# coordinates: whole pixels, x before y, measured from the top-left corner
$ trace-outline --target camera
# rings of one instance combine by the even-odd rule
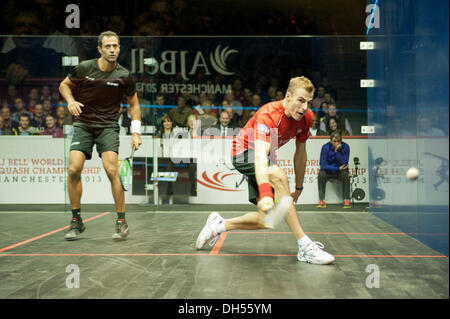
[[[358,157],[354,157],[353,162],[354,160],[354,165],[360,165],[359,158]]]

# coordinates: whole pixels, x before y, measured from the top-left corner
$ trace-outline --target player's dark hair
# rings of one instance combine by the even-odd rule
[[[102,47],[102,41],[103,37],[108,36],[113,36],[117,38],[119,44],[120,44],[120,40],[118,34],[112,31],[105,31],[101,33],[98,38],[98,46],[101,47]]]
[[[334,138],[339,139],[337,140],[342,141],[342,137],[340,133],[336,131],[335,131],[331,133],[330,136],[330,140],[332,140]]]

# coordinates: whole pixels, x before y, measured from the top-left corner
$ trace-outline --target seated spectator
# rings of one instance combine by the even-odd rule
[[[6,80],[8,84],[18,85],[28,76],[37,77],[41,77],[58,76],[61,72],[61,60],[62,54],[55,51],[55,50],[43,47],[45,37],[39,37],[38,35],[46,34],[42,17],[38,12],[28,9],[22,9],[15,18],[11,33],[18,36],[13,36],[14,48],[6,53],[0,55],[0,72]],[[30,59],[31,55],[34,58]]]
[[[198,118],[198,116],[194,114],[190,114],[187,118],[187,126],[188,132],[187,137],[191,138],[196,137],[200,137],[201,135],[201,122]]]
[[[320,157],[320,167],[318,175],[318,181],[319,203],[318,208],[326,208],[326,203],[324,202],[326,185],[327,181],[332,178],[336,178],[343,183],[343,190],[344,208],[350,208],[350,184],[348,168],[348,163],[350,151],[348,144],[342,141],[342,137],[338,132],[333,132],[330,136],[330,142],[329,142],[322,146]]]
[[[243,89],[243,93],[245,98],[243,104],[245,106],[251,106],[252,102],[253,93],[252,93],[251,89],[246,87],[246,88]]]
[[[314,113],[313,120],[310,129],[310,136],[326,136],[328,135],[327,132],[320,130],[319,124],[319,120],[318,115]]]
[[[242,89],[242,81],[239,79],[235,79],[233,83],[232,88],[234,95],[234,100],[239,101],[241,105],[242,106],[247,104],[248,102],[245,97],[244,93]]]
[[[325,101],[321,103],[320,107],[317,111],[318,117],[320,122],[324,122],[326,117],[328,113],[328,103]]]
[[[10,129],[11,131],[17,133],[13,135],[17,135],[18,129],[19,124],[11,119],[11,111],[9,107],[7,106],[3,106],[1,111],[1,115],[3,119],[5,128]]]
[[[276,89],[277,91],[276,87],[271,85],[272,86],[269,86],[267,91],[269,102],[277,101],[276,94]]]
[[[45,100],[50,100],[51,102],[51,91],[49,86],[47,85],[43,85],[41,89],[41,98],[40,96],[41,102]]]
[[[338,124],[338,123],[335,118],[331,117],[332,118],[329,118],[327,123],[326,124],[326,130],[327,134],[325,135],[330,135],[334,132],[336,132],[340,134],[342,136],[349,136],[349,134],[345,129],[341,129]]]
[[[65,125],[65,121],[66,113],[65,115],[66,109],[64,106],[60,105],[56,108],[56,127],[63,129],[64,123]],[[68,115],[70,115],[69,113]]]
[[[15,135],[12,130],[4,126],[4,120],[2,116],[0,114],[0,136],[11,135]]]
[[[153,104],[155,105],[151,108],[149,108],[149,112],[145,113],[145,112],[142,113],[143,115],[142,119],[145,124],[149,125],[153,125],[158,128],[161,124],[163,119],[169,110],[166,107],[167,102],[166,104],[165,96],[160,93],[156,94]]]
[[[44,135],[50,135],[54,138],[63,138],[64,136],[63,129],[60,128],[56,126],[56,119],[51,115],[47,115],[45,118],[47,128],[42,132],[39,134]]]
[[[173,121],[170,116],[167,114],[162,117],[162,120],[158,130],[156,134],[156,137],[165,139],[166,138],[173,138],[174,136],[174,130]]]
[[[39,130],[34,127],[30,126],[31,121],[30,116],[25,113],[20,115],[19,120],[19,124],[18,135],[24,136],[31,135],[38,135],[40,134]]]
[[[42,103],[44,110],[44,116],[48,115],[52,115],[54,114],[54,110],[50,99],[45,99],[47,100],[43,100]]]
[[[189,116],[189,115],[193,114],[193,110],[191,106],[186,104],[186,98],[183,96],[179,96],[177,100],[177,107],[175,108],[170,109],[169,114],[170,116],[173,120],[175,126],[184,127],[188,126],[187,125],[187,120]]]
[[[204,106],[211,106],[213,100],[210,99],[206,93],[200,93],[198,99],[198,105],[196,105],[193,109],[194,114],[198,115],[202,115],[205,114],[205,110]],[[210,113],[212,113],[217,119],[217,115],[218,113],[216,108],[210,108]],[[205,105],[205,103],[207,104],[209,105]]]
[[[321,130],[325,130],[329,131],[326,125],[329,121],[330,118],[334,118],[336,121],[338,125],[339,129],[343,129],[343,132],[346,131],[343,135],[344,136],[348,136],[352,135],[352,132],[350,124],[347,118],[342,114],[338,113],[338,110],[335,104],[329,102],[328,107],[328,111],[323,122],[320,123],[321,127]]]
[[[327,76],[325,75],[322,80],[322,85],[324,86],[325,90],[325,91],[330,93],[334,101],[338,100],[337,99],[337,92],[335,88],[331,85],[329,84],[329,80]]]
[[[276,92],[275,97],[276,101],[278,101],[284,99],[285,94],[284,94],[283,90],[279,89],[277,89]]]
[[[30,91],[29,95],[28,106],[28,110],[33,113],[34,113],[34,106],[39,103],[40,103],[39,93],[37,88],[32,88]]]
[[[235,98],[234,91],[231,89],[227,89],[226,92],[224,99],[225,100],[228,102],[229,106],[233,107],[234,109],[235,114],[237,114],[239,118],[242,116],[243,112],[242,106],[243,106],[241,102]]]
[[[205,130],[203,134],[205,136],[233,136],[234,134],[234,129],[230,124],[230,117],[228,112],[224,111],[220,112],[219,121],[217,124],[210,128]]]
[[[312,109],[319,109],[323,101],[324,102],[325,100],[325,92],[326,94],[325,88],[323,85],[319,85],[317,91],[317,95],[313,100],[311,106]]]
[[[240,120],[239,116],[235,113],[235,109],[232,107],[227,107],[223,110],[229,113],[230,119],[230,126],[233,127],[240,127]]]
[[[34,108],[33,115],[33,117],[30,124],[31,126],[37,128],[41,133],[46,127],[46,122],[44,116],[43,104],[36,104]]]
[[[208,100],[204,100],[201,106],[202,106],[202,111],[203,111],[201,115],[198,115],[198,118],[201,122],[201,130],[204,131],[204,130],[217,124],[218,120],[216,115],[212,112],[212,106],[210,101]]]
[[[326,102],[329,104],[334,104],[336,103],[334,99],[331,94],[332,93],[327,92],[326,91],[324,95],[325,99],[325,103]]]
[[[16,98],[14,105],[16,111],[12,114],[11,119],[16,122],[19,122],[19,119],[20,115],[25,114],[27,114],[30,118],[30,120],[33,116],[33,114],[26,109],[25,103],[21,97],[17,97],[19,98]]]

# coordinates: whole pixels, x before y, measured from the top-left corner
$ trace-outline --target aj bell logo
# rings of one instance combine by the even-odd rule
[[[235,49],[231,49],[227,46],[223,48],[219,44],[214,51],[207,54],[205,54],[201,51],[196,51],[191,65],[187,65],[186,58],[188,54],[188,51],[167,50],[162,52],[159,60],[153,58],[144,58],[145,49],[131,49],[131,73],[136,73],[140,74],[144,73],[144,66],[149,66],[145,71],[150,75],[154,75],[160,72],[165,75],[174,75],[179,72],[184,80],[189,80],[188,75],[193,75],[197,73],[199,69],[204,71],[207,76],[211,74],[211,67],[218,73],[225,75],[233,75],[234,73],[227,70],[226,61],[230,54],[237,53],[239,52]]]

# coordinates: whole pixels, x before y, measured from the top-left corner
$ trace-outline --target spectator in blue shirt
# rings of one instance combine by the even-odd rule
[[[349,145],[342,141],[342,137],[337,131],[330,134],[330,142],[329,142],[322,146],[320,157],[320,166],[318,178],[319,203],[318,208],[326,208],[325,201],[324,203],[326,184],[329,179],[333,178],[337,179],[343,183],[343,188],[344,208],[350,208],[350,185],[348,168],[348,164],[350,149]]]

